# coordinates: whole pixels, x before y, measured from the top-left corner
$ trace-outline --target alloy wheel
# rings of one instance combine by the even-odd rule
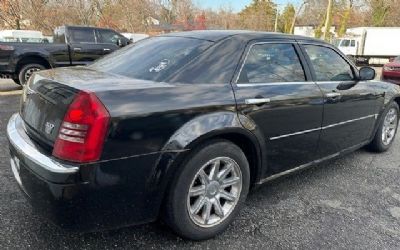
[[[239,201],[242,188],[242,174],[239,165],[232,159],[228,157],[219,157],[211,160],[202,166],[195,176],[188,191],[187,200],[187,209],[191,219],[195,224],[201,227],[211,227],[219,224],[225,220],[231,213],[234,209]]]
[[[382,142],[384,145],[388,145],[391,143],[395,136],[398,122],[398,113],[396,109],[395,108],[391,108],[387,113],[384,119],[382,131]]]

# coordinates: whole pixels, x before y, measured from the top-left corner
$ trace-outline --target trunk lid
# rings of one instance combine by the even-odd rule
[[[62,122],[69,106],[72,102],[77,93],[81,90],[96,93],[108,91],[119,90],[125,91],[152,88],[167,87],[172,85],[165,83],[160,83],[143,80],[134,79],[123,76],[102,72],[82,67],[71,67],[37,72],[31,78],[24,89],[21,104],[20,114],[25,122],[27,132],[31,138],[41,144],[45,149],[52,150],[55,141],[57,137]],[[100,95],[97,95],[101,100]]]

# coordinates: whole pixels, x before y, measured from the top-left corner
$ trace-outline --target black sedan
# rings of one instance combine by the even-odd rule
[[[224,231],[236,216],[250,189],[272,179],[344,154],[364,146],[378,152],[386,151],[394,141],[399,119],[400,86],[374,81],[375,71],[367,67],[359,69],[333,46],[315,39],[279,34],[244,31],[197,31],[171,34],[150,38],[126,47],[86,67],[63,68],[35,73],[24,88],[20,112],[12,116],[7,127],[11,158],[11,166],[16,180],[34,208],[63,227],[81,230],[90,230],[145,223],[162,218],[177,234],[190,239],[206,239]]]

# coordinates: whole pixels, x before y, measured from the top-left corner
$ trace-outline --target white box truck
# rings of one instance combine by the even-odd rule
[[[347,29],[346,36],[339,39],[335,42],[339,49],[346,55],[355,60],[355,62],[359,64],[382,65],[388,62],[389,59],[400,55],[400,27],[359,27],[355,28]]]

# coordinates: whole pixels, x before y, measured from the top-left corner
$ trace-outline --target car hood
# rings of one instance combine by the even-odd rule
[[[396,68],[400,67],[400,62],[391,62],[386,64],[385,63],[385,67],[396,67]]]

